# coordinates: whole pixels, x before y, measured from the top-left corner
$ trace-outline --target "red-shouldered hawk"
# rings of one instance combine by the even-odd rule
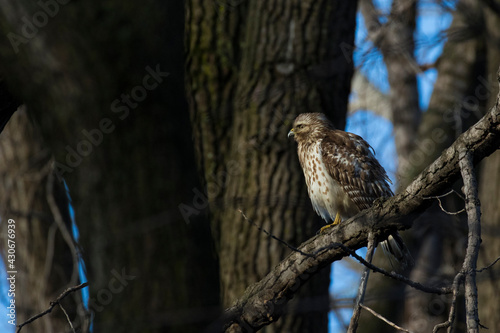
[[[393,195],[389,185],[390,181],[384,169],[374,156],[372,147],[361,137],[352,133],[336,130],[331,122],[321,113],[303,113],[296,118],[288,136],[293,136],[298,144],[298,155],[304,174],[310,198],[315,211],[328,223],[332,221],[332,225],[337,224],[372,206],[374,200],[380,197],[389,197]],[[413,259],[398,233],[396,232],[389,236],[387,240],[380,243],[384,251],[389,257],[392,265],[394,258],[402,269],[412,265]]]

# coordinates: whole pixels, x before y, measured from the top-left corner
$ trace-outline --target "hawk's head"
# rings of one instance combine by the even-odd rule
[[[324,129],[334,129],[333,125],[323,113],[302,113],[296,117],[294,122],[293,127],[288,133],[288,137],[293,136],[297,142],[303,142],[307,138],[313,139],[314,137],[322,134]]]

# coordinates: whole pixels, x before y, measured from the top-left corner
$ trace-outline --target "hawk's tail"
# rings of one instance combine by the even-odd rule
[[[408,249],[404,243],[400,235],[397,232],[392,234],[384,241],[380,243],[381,246],[386,256],[388,257],[392,267],[395,269],[403,271],[408,268],[414,266],[414,261]]]

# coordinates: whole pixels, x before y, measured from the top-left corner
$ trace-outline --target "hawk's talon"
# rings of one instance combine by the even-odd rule
[[[323,234],[326,230],[331,228],[335,226],[332,222],[331,224],[327,224],[326,226],[321,227],[321,229],[316,233],[319,234]]]
[[[341,223],[341,218],[338,212],[337,213],[335,219],[331,224],[327,224],[327,225],[322,227],[318,232],[317,234],[323,234],[325,231],[326,230],[335,226]]]

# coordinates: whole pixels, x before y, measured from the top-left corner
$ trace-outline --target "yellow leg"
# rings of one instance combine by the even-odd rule
[[[341,223],[341,218],[338,212],[337,211],[334,221],[330,224],[328,224],[320,229],[319,233],[321,234],[322,233],[326,230],[332,227]]]
[[[334,222],[331,224],[336,225],[341,223],[341,221],[342,221],[340,216],[338,212],[337,211],[336,216]]]

